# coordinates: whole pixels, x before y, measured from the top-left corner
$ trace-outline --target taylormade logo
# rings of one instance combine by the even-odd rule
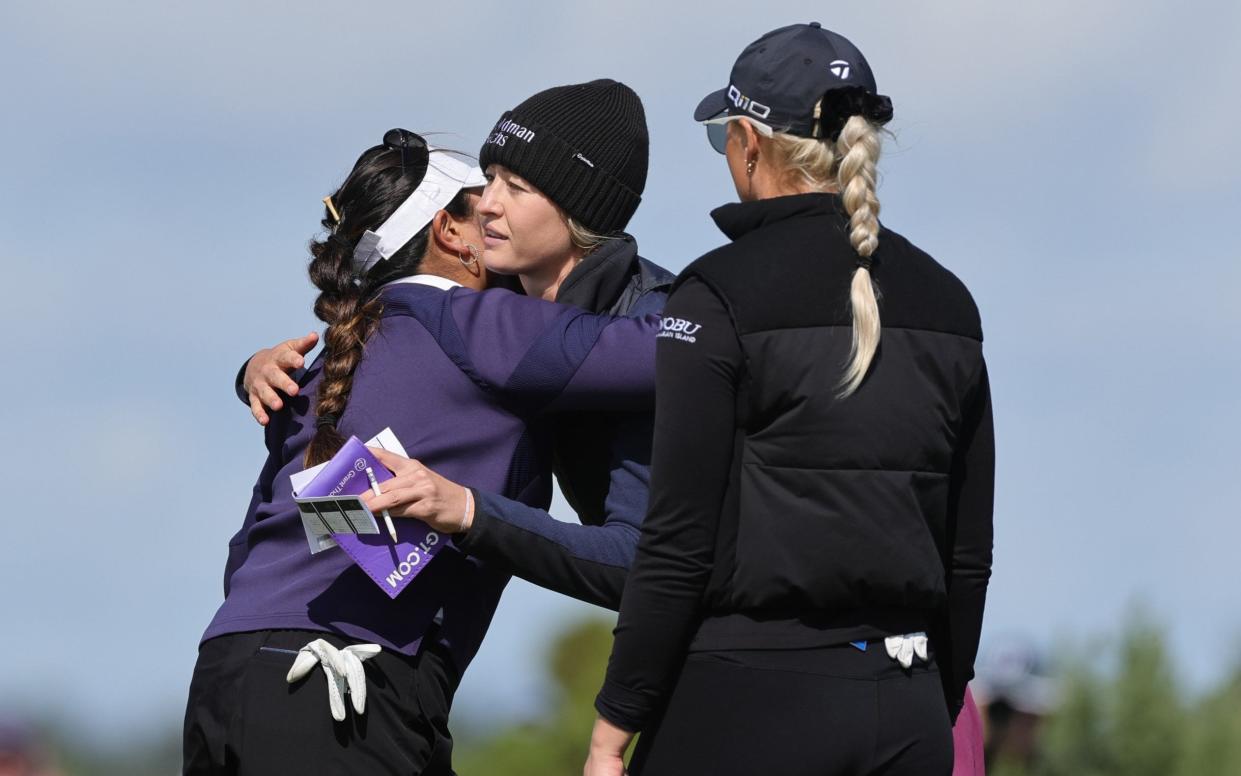
[[[844,60],[834,60],[829,65],[830,72],[831,72],[842,80],[848,79],[850,74],[850,64]]]
[[[506,118],[505,120],[496,125],[495,129],[487,141],[488,144],[504,145],[510,136],[524,141],[528,143],[532,142],[535,137],[535,132]]]
[[[760,119],[766,119],[770,113],[770,107],[756,102],[742,94],[735,85],[730,85],[728,89],[728,98],[738,108],[751,114]]]

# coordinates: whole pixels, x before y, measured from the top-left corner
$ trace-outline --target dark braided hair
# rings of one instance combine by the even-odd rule
[[[306,451],[305,466],[311,466],[330,459],[346,441],[336,427],[348,404],[354,374],[363,354],[365,343],[378,327],[383,308],[376,291],[390,280],[417,273],[428,244],[430,224],[386,261],[380,261],[356,282],[352,262],[354,249],[365,231],[376,229],[407,199],[426,173],[426,159],[411,162],[398,148],[381,145],[370,148],[361,155],[346,180],[330,197],[341,219],[337,223],[326,210],[321,224],[331,233],[324,239],[310,242],[309,279],[321,291],[314,304],[315,315],[327,324],[322,357],[322,375],[315,398],[316,432]],[[459,219],[469,214],[466,193],[463,189],[444,209]]]

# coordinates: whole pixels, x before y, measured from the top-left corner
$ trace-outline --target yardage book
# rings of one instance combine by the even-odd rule
[[[331,460],[291,476],[292,488],[312,554],[338,546],[350,556],[389,597],[395,598],[430,561],[447,542],[449,537],[440,534],[418,519],[394,518],[398,542],[393,544],[387,534],[381,531],[375,518],[358,496],[371,489],[365,469],[371,467],[378,482],[383,482],[395,476],[366,448],[372,446],[409,457],[391,429],[386,429],[364,444],[352,436]]]

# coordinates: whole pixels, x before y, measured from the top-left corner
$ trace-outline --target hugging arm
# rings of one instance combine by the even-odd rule
[[[494,494],[474,490],[475,506],[472,528],[454,540],[459,549],[486,560],[501,563],[515,575],[546,588],[583,601],[615,610],[620,606],[621,594],[636,550],[640,529],[648,504],[652,420],[648,414],[636,415],[617,429],[613,438],[609,486],[602,516],[580,515],[581,524],[559,521],[545,511]]]

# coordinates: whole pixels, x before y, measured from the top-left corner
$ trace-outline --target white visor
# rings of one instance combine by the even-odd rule
[[[362,276],[381,260],[387,260],[430,223],[435,214],[449,204],[462,189],[486,186],[486,179],[481,169],[474,165],[468,164],[447,151],[429,147],[427,171],[422,181],[410,195],[385,222],[374,230],[367,230],[358,242],[353,255],[353,266],[356,276]]]

